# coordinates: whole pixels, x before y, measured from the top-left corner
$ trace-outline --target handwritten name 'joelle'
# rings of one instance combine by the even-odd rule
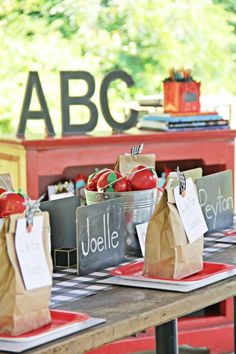
[[[77,269],[79,275],[84,275],[104,269],[119,264],[124,260],[125,254],[125,248],[124,209],[123,200],[119,197],[90,205],[78,207],[76,211],[77,229]]]
[[[88,217],[86,222],[87,228],[87,237],[86,242],[84,241],[81,242],[81,248],[83,256],[88,256],[90,253],[101,252],[105,251],[109,249],[114,249],[118,247],[119,245],[119,233],[115,230],[114,229],[111,233],[110,227],[110,223],[109,221],[110,217],[109,213],[107,213],[102,216],[103,224],[103,234],[91,235],[91,226],[93,222],[93,219]]]

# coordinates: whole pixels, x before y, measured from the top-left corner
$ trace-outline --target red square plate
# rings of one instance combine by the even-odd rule
[[[162,283],[169,284],[173,284],[184,285],[197,283],[206,280],[211,277],[214,277],[223,273],[231,271],[235,269],[235,266],[227,264],[206,262],[203,263],[203,270],[192,275],[179,280],[145,276],[142,274],[144,265],[144,261],[142,260],[130,264],[118,267],[112,270],[111,273],[113,276],[117,276],[128,279],[133,280],[145,281]]]
[[[4,334],[0,334],[0,351],[5,351],[9,352],[20,353],[24,351],[54,340],[73,333],[77,333],[81,331],[92,327],[105,322],[105,319],[92,317],[86,314],[82,313],[55,310],[51,310],[52,320],[50,324],[19,336],[12,336]]]
[[[58,332],[62,332],[77,325],[77,324],[81,324],[87,321],[91,318],[89,315],[82,313],[63,311],[51,310],[50,313],[51,313],[52,321],[50,324],[23,334],[17,336],[13,336],[8,334],[0,333],[0,340],[13,341],[18,342],[22,342],[36,339],[44,337]]]

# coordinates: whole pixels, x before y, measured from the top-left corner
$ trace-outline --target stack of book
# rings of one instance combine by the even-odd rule
[[[194,113],[159,113],[149,114],[142,117],[136,126],[140,129],[152,130],[169,131],[197,130],[214,129],[228,129],[230,128],[228,119],[224,119],[216,112],[196,112]]]
[[[160,95],[156,94],[152,95],[144,96],[138,98],[138,102],[140,106],[144,106],[161,107],[163,108],[163,97]]]

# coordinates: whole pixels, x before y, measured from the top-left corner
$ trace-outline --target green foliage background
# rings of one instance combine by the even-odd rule
[[[65,0],[6,0],[1,2],[0,13],[0,41],[1,45],[0,68],[0,132],[16,132],[20,114],[28,72],[34,70],[38,70],[55,130],[61,132],[59,72],[63,70],[88,70],[96,79],[96,93],[93,99],[98,104],[98,93],[101,80],[107,72],[118,68],[127,71],[135,80],[135,88],[128,90],[121,84],[109,93],[117,103],[130,100],[140,95],[158,93],[162,91],[162,82],[171,67],[191,68],[193,77],[202,83],[201,91],[211,93],[223,90],[236,94],[236,67],[235,63],[236,45],[236,6],[234,1],[206,0]],[[78,84],[70,89],[77,95],[82,90]],[[99,125],[104,127],[104,121],[100,116]],[[73,115],[75,121],[79,113],[76,110]]]

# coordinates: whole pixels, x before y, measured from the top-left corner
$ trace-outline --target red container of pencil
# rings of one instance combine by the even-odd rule
[[[164,112],[169,113],[200,112],[200,82],[192,81],[184,82],[170,81],[166,81],[163,83],[164,87]]]

